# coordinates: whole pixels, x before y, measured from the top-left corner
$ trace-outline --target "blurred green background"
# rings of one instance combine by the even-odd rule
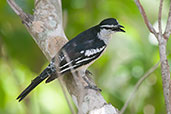
[[[118,33],[114,35],[109,45],[107,50],[101,58],[92,65],[89,69],[95,75],[94,79],[99,88],[103,89],[102,94],[108,103],[109,102],[120,110],[124,104],[126,100],[133,90],[136,83],[143,75],[150,68],[159,61],[159,55],[157,42],[153,35],[150,34],[146,27],[137,7],[136,6],[133,0],[63,0],[62,2],[64,21],[65,19],[65,32],[68,38],[71,39],[81,32],[97,24],[106,17],[115,17],[120,23],[120,24],[125,26],[126,33]],[[71,114],[59,84],[57,80],[49,84],[43,83],[39,86],[20,103],[16,102],[16,98],[19,94],[30,82],[37,75],[45,68],[48,62],[43,54],[25,28],[20,19],[11,9],[8,5],[5,0],[1,0],[0,3],[0,114]],[[160,67],[154,72],[153,72],[149,78],[145,80],[136,93],[134,98],[130,103],[125,113],[126,114],[165,114],[165,109]],[[152,24],[157,28],[157,18],[158,14],[159,0],[141,0],[142,3]],[[15,0],[27,13],[33,13],[34,5],[34,0]],[[162,20],[163,28],[165,28],[169,6],[169,0],[165,0],[164,4]],[[169,63],[171,67],[171,57],[169,54],[171,51],[171,42],[169,39],[167,49]]]

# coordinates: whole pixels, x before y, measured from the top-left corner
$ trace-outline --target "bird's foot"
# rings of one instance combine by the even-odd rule
[[[88,70],[86,70],[85,74],[89,76],[89,75],[93,75],[93,73],[92,73]]]
[[[91,83],[91,82],[88,78],[87,76],[84,76],[82,77],[83,79],[87,84],[87,86],[85,86],[85,89],[92,89],[96,91],[101,91],[99,92],[103,91],[95,85]]]
[[[96,91],[100,91],[101,93],[102,90],[96,86],[94,85],[89,85],[84,87],[86,88],[84,89],[92,89]]]

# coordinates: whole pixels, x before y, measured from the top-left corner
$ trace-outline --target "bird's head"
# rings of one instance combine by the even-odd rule
[[[126,31],[121,28],[125,28],[123,26],[119,24],[117,20],[113,18],[108,18],[106,19],[101,22],[100,23],[98,26],[100,30],[97,34],[98,38],[102,40],[107,44],[109,42],[109,38],[110,39],[112,34],[118,32],[124,32]]]
[[[100,30],[104,30],[108,31],[112,33],[117,32],[125,32],[125,30],[121,29],[125,27],[121,25],[120,25],[116,19],[112,18],[106,18],[108,19],[104,19],[101,23],[100,21],[100,25],[99,23]]]

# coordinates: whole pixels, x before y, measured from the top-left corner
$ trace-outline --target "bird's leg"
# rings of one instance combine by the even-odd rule
[[[86,76],[85,74],[83,77],[82,77],[84,81],[89,85],[85,86],[86,89],[92,89],[98,91],[103,91],[101,89],[96,86],[97,85],[91,84],[91,83]]]
[[[87,71],[89,72],[85,71],[87,72],[81,72],[81,75],[83,79],[87,84],[88,85],[84,87],[87,89],[92,89],[98,91],[103,91],[95,85],[91,83],[91,82],[86,75],[87,73],[91,74],[91,72]]]
[[[88,69],[87,71],[86,69],[85,74],[89,76],[89,75],[93,75]]]

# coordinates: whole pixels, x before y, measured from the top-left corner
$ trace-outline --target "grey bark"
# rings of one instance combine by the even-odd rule
[[[166,110],[167,114],[171,114],[171,88],[170,88],[171,86],[169,65],[168,63],[166,50],[167,44],[168,39],[171,33],[171,0],[170,1],[170,7],[169,11],[168,18],[166,26],[165,31],[166,32],[162,33],[161,22],[162,13],[163,1],[165,0],[160,0],[159,10],[158,17],[158,26],[159,32],[156,32],[152,25],[149,21],[144,10],[144,9],[139,0],[135,0],[135,2],[140,11],[141,14],[147,27],[152,34],[154,34],[157,39],[159,43],[159,48],[160,58],[161,70],[162,78],[163,90],[165,101]]]

